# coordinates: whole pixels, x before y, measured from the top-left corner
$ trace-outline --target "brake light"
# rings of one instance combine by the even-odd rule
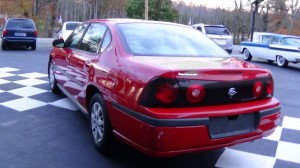
[[[38,31],[34,31],[34,37],[37,37],[38,35]]]
[[[205,94],[205,90],[203,86],[198,84],[194,84],[190,85],[187,89],[186,96],[187,100],[191,103],[197,103],[199,102],[204,98]]]
[[[253,90],[253,94],[255,98],[256,98],[260,97],[263,91],[263,83],[259,81],[257,81],[254,83]]]
[[[272,79],[268,81],[267,86],[267,94],[272,95],[273,95],[274,89],[274,84]]]
[[[155,94],[156,99],[160,102],[165,104],[169,104],[173,102],[176,98],[178,93],[178,89],[174,87],[175,86],[171,83],[167,82],[165,83],[161,83],[158,87]]]
[[[2,37],[6,36],[8,33],[8,32],[5,28],[2,32]]]

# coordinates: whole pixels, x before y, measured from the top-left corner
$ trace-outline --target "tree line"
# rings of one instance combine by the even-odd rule
[[[0,0],[0,14],[8,14],[9,17],[29,17],[34,19],[39,28],[40,36],[47,37],[52,37],[57,28],[60,26],[57,21],[60,16],[63,21],[83,21],[96,18],[133,18],[144,19],[144,14],[145,0]],[[182,0],[173,1],[171,0],[149,0],[149,19],[154,20],[167,21],[185,24],[190,24],[200,23],[225,25],[233,33],[235,44],[248,38],[251,31],[251,26],[253,11],[252,0],[231,0],[227,3],[232,3],[233,8],[228,9],[216,8],[209,8],[203,5],[187,4]],[[300,35],[300,29],[298,29],[300,25],[300,7],[299,0],[265,0],[259,4],[258,10],[256,13],[255,31],[273,32],[285,34]]]

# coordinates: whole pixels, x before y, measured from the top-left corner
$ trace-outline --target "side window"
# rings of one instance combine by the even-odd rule
[[[65,44],[66,47],[75,48],[77,48],[78,43],[79,45],[80,40],[84,33],[88,25],[89,24],[85,24],[81,25],[74,30],[67,40]]]
[[[104,38],[101,48],[101,52],[103,52],[110,43],[111,41],[112,36],[111,35],[110,31],[107,31]]]
[[[84,36],[81,43],[78,48],[81,50],[87,51],[89,52],[96,53],[98,50],[99,45],[101,41],[102,40],[106,30],[106,26],[105,26],[101,24],[91,24]]]

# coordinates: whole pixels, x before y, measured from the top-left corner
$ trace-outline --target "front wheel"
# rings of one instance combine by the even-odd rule
[[[49,78],[50,90],[54,93],[58,93],[60,91],[57,85],[57,82],[55,78],[54,71],[55,67],[54,69],[54,64],[52,60],[51,61],[49,64],[48,77]]]
[[[244,49],[243,53],[244,57],[243,55],[244,59],[244,60],[249,61],[252,59],[252,56],[249,50],[247,48],[245,49]]]
[[[90,127],[93,139],[93,142],[95,146],[99,151],[104,153],[109,152],[112,148],[111,144],[112,144],[113,139],[112,132],[112,128],[109,119],[107,111],[104,105],[103,99],[101,95],[97,93],[92,97],[91,102],[89,107],[90,119]]]
[[[276,61],[278,66],[281,67],[286,67],[288,65],[288,61],[282,56],[277,56]]]

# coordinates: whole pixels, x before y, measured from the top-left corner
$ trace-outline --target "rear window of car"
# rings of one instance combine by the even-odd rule
[[[116,25],[121,38],[122,42],[128,52],[138,56],[139,55],[143,56],[147,55],[164,56],[182,56],[186,57],[195,56],[203,56],[226,57],[230,55],[221,48],[214,42],[205,35],[197,30],[190,27],[183,26],[170,24],[142,23],[124,23]]]
[[[230,34],[227,28],[219,26],[205,26],[205,30],[206,34],[210,34],[221,35],[230,35]]]
[[[35,27],[34,22],[30,19],[12,19],[8,20],[6,27],[7,28],[14,28],[29,29],[35,29]]]
[[[66,30],[73,30],[81,23],[67,23],[66,26]]]

